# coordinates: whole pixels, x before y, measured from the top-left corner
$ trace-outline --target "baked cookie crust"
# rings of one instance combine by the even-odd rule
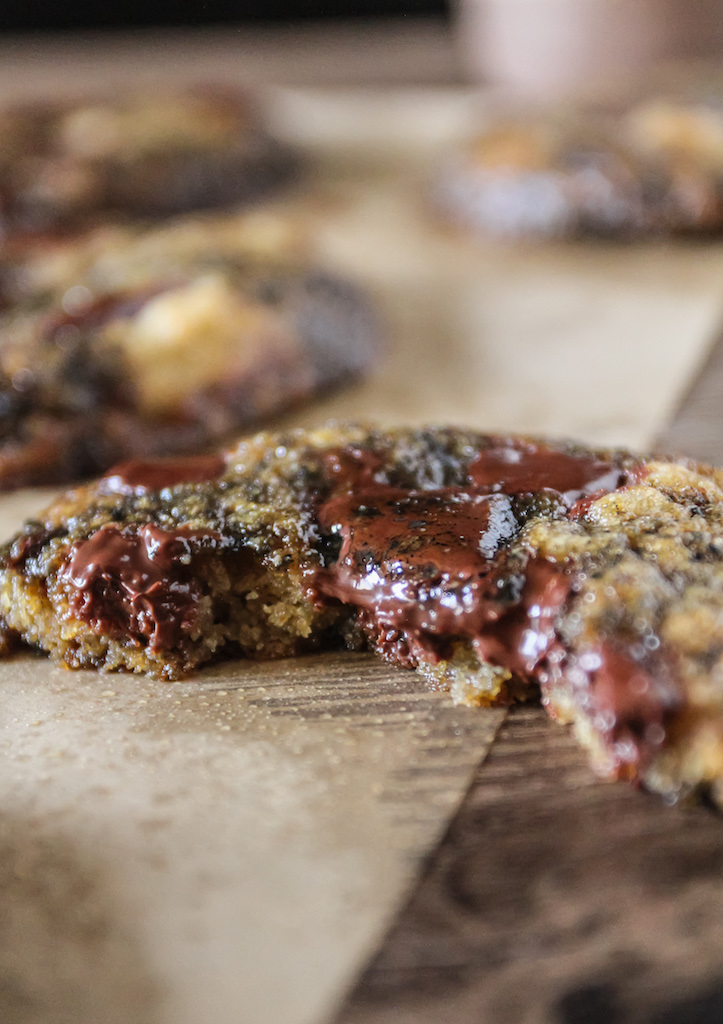
[[[539,693],[552,718],[572,724],[598,772],[639,782],[671,799],[701,789],[723,801],[723,472],[699,465],[527,438],[508,438],[446,428],[380,430],[333,424],[317,431],[257,435],[215,459],[175,464],[131,464],[61,498],[5,546],[0,573],[0,611],[6,652],[21,642],[40,648],[70,667],[123,669],[175,679],[218,657],[274,658],[334,646],[370,649],[393,664],[414,668],[432,685],[450,690],[455,701],[475,705],[505,703]]]

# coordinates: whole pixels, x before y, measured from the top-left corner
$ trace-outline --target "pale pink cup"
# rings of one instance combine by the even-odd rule
[[[521,92],[546,97],[583,98],[637,84],[665,63],[680,58],[714,56],[723,52],[723,0],[458,0],[458,33],[463,60],[474,77]]]

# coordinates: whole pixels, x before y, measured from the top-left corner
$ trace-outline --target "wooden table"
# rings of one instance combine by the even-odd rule
[[[122,677],[72,676],[30,658],[2,666],[4,767],[0,774],[0,1009],[7,1024],[254,1024],[269,1022],[384,1024],[692,1024],[723,1019],[723,824],[702,808],[670,808],[641,793],[595,780],[569,734],[549,723],[538,707],[475,715],[366,658],[307,659],[278,666],[223,666],[175,688]],[[498,428],[570,432],[590,440],[653,443],[723,462],[719,404],[723,359],[717,344],[700,384],[680,406],[723,316],[723,258],[714,245],[506,249],[455,237],[428,218],[425,189],[433,162],[471,123],[477,98],[464,90],[451,36],[438,24],[396,23],[374,27],[12,40],[0,42],[0,94],[11,97],[162,78],[248,79],[275,85],[271,104],[279,129],[308,149],[317,169],[309,207],[320,255],[366,282],[388,315],[391,351],[371,382],[301,416],[308,423],[330,414],[416,421],[431,416]],[[36,497],[20,495],[0,508],[8,525]]]

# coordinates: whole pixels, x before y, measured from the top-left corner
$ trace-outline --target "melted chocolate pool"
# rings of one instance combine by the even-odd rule
[[[182,484],[192,484],[209,482],[220,476],[225,468],[225,459],[216,455],[201,455],[149,461],[136,460],[125,462],[112,467],[100,481],[100,491],[105,494],[138,495],[160,490]]]
[[[574,588],[576,579],[566,565],[510,551],[510,543],[520,531],[530,497],[545,501],[553,517],[579,517],[594,498],[641,481],[645,468],[584,453],[566,452],[530,442],[499,439],[473,457],[464,486],[431,490],[403,490],[384,483],[379,463],[367,451],[347,449],[328,455],[326,464],[333,491],[317,510],[321,527],[339,542],[338,555],[315,578],[314,589],[317,599],[334,599],[360,608],[361,620],[379,652],[402,665],[449,658],[454,640],[471,642],[480,658],[536,683],[548,679],[551,660],[559,665],[564,656],[555,625]],[[650,666],[633,664],[625,652],[605,649],[583,673],[592,692],[591,713],[605,717],[604,732],[623,758],[635,761],[660,741],[662,720],[670,697]]]
[[[111,525],[104,526],[88,539],[75,545],[59,576],[60,582],[71,584],[70,606],[75,615],[100,634],[133,636],[147,641],[151,651],[170,650],[182,643],[183,635],[197,625],[202,584],[194,573],[204,549],[217,548],[223,543],[220,535],[212,531],[185,529],[166,531],[153,524],[145,524],[137,532]]]
[[[587,453],[574,454],[549,448],[532,442],[502,440],[477,454],[469,466],[470,480],[480,487],[509,495],[553,491],[569,505],[591,494],[613,491],[626,484],[627,474],[620,466]]]
[[[515,572],[508,560],[509,544],[520,530],[517,497],[535,495],[554,500],[561,515],[583,498],[624,486],[629,472],[620,465],[585,453],[573,454],[529,442],[499,441],[476,455],[469,466],[467,482],[461,487],[430,490],[400,489],[379,481],[379,468],[372,456],[360,450],[348,449],[327,455],[327,468],[334,490],[317,512],[322,527],[342,540],[337,560],[318,576],[317,593],[366,609],[380,625],[412,633],[417,644],[427,645],[430,659],[440,650],[434,639],[454,637],[472,640],[487,658],[494,649],[506,667],[533,672],[542,646],[521,634],[509,650],[510,639],[491,641],[500,631],[497,624],[513,610],[530,622],[545,619],[544,634],[554,611],[540,612],[541,607],[559,609],[570,587],[564,569],[547,562]]]

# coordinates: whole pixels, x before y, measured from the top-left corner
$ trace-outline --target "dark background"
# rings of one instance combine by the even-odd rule
[[[89,28],[125,28],[158,25],[198,26],[228,23],[252,23],[256,24],[353,17],[445,15],[448,7],[446,0],[329,0],[325,3],[320,0],[202,0],[189,3],[171,3],[166,0],[51,0],[0,0],[0,31],[24,31],[67,30]]]

